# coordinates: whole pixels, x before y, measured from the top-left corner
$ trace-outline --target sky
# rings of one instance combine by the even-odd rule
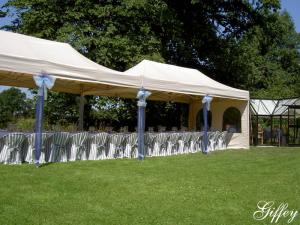
[[[292,18],[294,22],[296,31],[299,33],[300,33],[300,0],[281,0],[281,6],[282,10],[284,10],[288,11]],[[6,18],[0,18],[0,26],[2,26],[10,22],[10,19]],[[0,7],[2,7],[7,1],[8,0],[0,0]],[[0,92],[8,88],[9,87],[0,86]],[[30,97],[30,93],[25,89],[21,89],[29,96],[27,97]]]
[[[292,18],[294,22],[295,26],[297,32],[300,33],[300,0],[282,0],[281,3],[281,8],[284,10],[288,11]]]

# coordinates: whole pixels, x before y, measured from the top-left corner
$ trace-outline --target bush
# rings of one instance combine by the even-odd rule
[[[35,121],[35,119],[31,118],[21,118],[17,119],[17,120],[15,124],[16,129],[22,131],[34,131]]]

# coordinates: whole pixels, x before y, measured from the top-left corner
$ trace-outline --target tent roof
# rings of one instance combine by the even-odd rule
[[[87,95],[98,95],[117,96],[129,98],[135,98],[137,90],[141,87],[151,90],[152,94],[149,99],[158,100],[185,102],[188,103],[195,99],[199,99],[206,94],[216,97],[245,100],[249,100],[249,92],[229,87],[213,80],[196,70],[165,64],[145,60],[134,67],[124,72],[115,71],[100,65],[88,59],[72,48],[69,44],[46,40],[20,34],[4,31],[0,31],[0,85],[16,86],[34,88],[36,87],[32,77],[42,72],[49,74],[57,78],[53,90],[57,91],[73,93],[81,93]]]
[[[78,93],[83,92],[82,88],[90,91],[99,88],[98,84],[102,84],[101,88],[107,89],[108,88],[104,85],[135,88],[139,87],[139,82],[136,77],[128,74],[112,70],[96,63],[86,58],[66,43],[51,41],[24,35],[5,31],[0,31],[0,84],[5,85],[25,87],[36,87],[31,76],[44,72],[58,78],[53,90],[65,92]]]
[[[125,72],[130,74],[139,75],[143,86],[147,89],[152,90],[163,90],[176,93],[181,93],[193,95],[198,95],[202,96],[206,94],[216,97],[249,100],[249,92],[242,90],[233,88],[220,83],[208,77],[199,71],[198,70],[166,64],[151,61],[147,60],[143,60],[143,61]]]
[[[289,99],[272,100],[260,99],[252,99],[250,100],[251,112],[252,115],[269,116],[274,116],[287,115],[288,111],[288,106],[293,106],[297,105],[300,106],[300,98],[293,98]],[[300,115],[300,112],[298,108],[295,113],[299,115]]]

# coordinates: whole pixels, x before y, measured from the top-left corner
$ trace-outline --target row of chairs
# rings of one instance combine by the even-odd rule
[[[177,133],[171,132],[165,133],[150,133],[146,134],[145,138],[146,150],[146,156],[160,156],[175,155],[180,154],[193,153],[201,151],[204,149],[204,143],[203,139],[204,135],[204,132],[181,132]],[[217,131],[215,132],[208,132],[208,151],[223,150],[227,149],[227,131],[221,132]]]
[[[43,144],[40,157],[40,163],[51,162],[63,162],[79,160],[99,160],[119,158],[138,158],[137,145],[137,133],[115,133],[111,134],[104,132],[93,134],[87,132],[83,132],[74,134],[65,132],[60,132],[56,133],[42,133]],[[145,152],[146,156],[163,156],[197,152],[203,150],[203,132],[177,132],[155,133],[147,132],[145,135]],[[10,133],[0,138],[0,163],[11,164],[19,164],[23,162],[33,163],[35,158],[35,134],[14,133]],[[212,151],[226,148],[226,132],[210,132],[208,135],[208,150]]]

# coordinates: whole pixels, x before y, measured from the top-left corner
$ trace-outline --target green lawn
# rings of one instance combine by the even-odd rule
[[[74,162],[49,164],[37,169],[32,165],[20,165],[16,166],[0,165],[0,225],[25,224],[73,224],[131,224],[174,224],[235,225],[271,224],[270,220],[256,221],[251,217],[259,200],[273,200],[278,205],[282,202],[289,203],[289,209],[296,209],[300,212],[300,148],[254,148],[250,150],[229,150],[221,152],[215,152],[206,156],[201,153],[161,158],[149,158],[142,162],[135,160],[82,161]],[[298,215],[292,224],[300,224],[300,215]],[[287,224],[287,219],[281,219],[278,224]]]

